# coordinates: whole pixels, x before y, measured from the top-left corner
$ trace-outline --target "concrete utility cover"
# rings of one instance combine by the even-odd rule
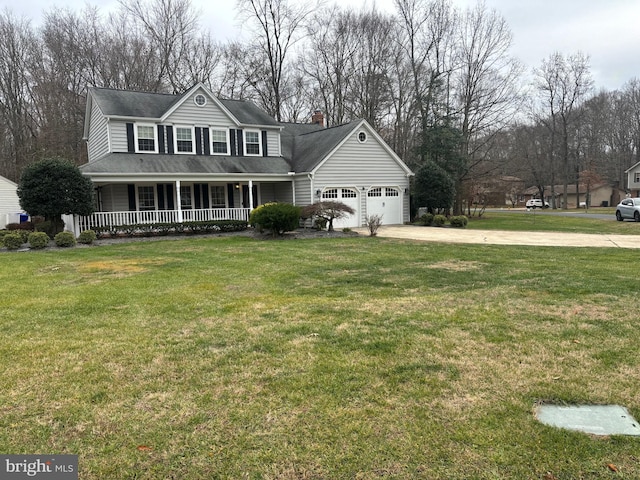
[[[573,406],[541,405],[536,408],[536,418],[541,422],[548,425],[571,430],[575,430],[595,435],[625,435],[640,436],[640,425],[629,413],[626,408],[615,405],[595,405]]]

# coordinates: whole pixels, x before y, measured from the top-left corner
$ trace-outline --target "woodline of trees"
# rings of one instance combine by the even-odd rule
[[[502,175],[514,175],[539,188],[540,195],[558,194],[566,201],[569,186],[607,182],[625,187],[624,171],[637,162],[640,145],[640,79],[631,79],[621,90],[594,92],[588,57],[582,54],[551,53],[534,72],[525,72],[519,61],[510,55],[512,35],[502,15],[480,3],[464,11],[453,7],[449,0],[395,0],[396,14],[386,14],[374,9],[352,10],[290,0],[236,0],[248,38],[224,43],[217,40],[199,22],[199,16],[189,0],[119,0],[119,9],[105,17],[93,6],[78,12],[57,8],[47,11],[40,26],[34,27],[28,19],[14,17],[10,10],[0,13],[0,174],[16,182],[27,165],[43,158],[64,157],[78,164],[86,163],[86,149],[82,139],[87,91],[91,86],[179,94],[200,81],[219,97],[252,100],[280,122],[308,122],[313,111],[323,110],[328,127],[364,117],[414,171],[435,166],[447,173],[455,186],[454,213],[461,213],[479,199],[482,181]]]

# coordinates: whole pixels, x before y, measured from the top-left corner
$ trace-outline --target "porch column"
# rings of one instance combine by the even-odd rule
[[[248,185],[249,203],[249,205],[250,213],[253,209],[253,184],[252,180],[249,180]]]
[[[178,223],[182,223],[183,222],[183,218],[181,206],[180,182],[181,181],[177,180],[176,180],[176,197],[175,203],[177,211],[177,219]]]

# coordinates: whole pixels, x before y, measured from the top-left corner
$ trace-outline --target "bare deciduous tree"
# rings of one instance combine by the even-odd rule
[[[312,10],[311,6],[305,3],[296,3],[285,0],[239,0],[238,3],[245,13],[247,19],[255,25],[256,40],[264,57],[268,71],[268,76],[255,82],[254,86],[259,92],[265,102],[262,106],[278,121],[282,121],[283,86],[286,81],[285,70],[289,52],[301,33],[304,23]]]
[[[579,108],[592,88],[593,82],[590,72],[589,60],[587,56],[579,53],[565,57],[562,53],[556,52],[547,59],[543,60],[541,67],[535,70],[535,85],[540,95],[543,106],[543,112],[539,118],[552,136],[550,158],[554,157],[554,146],[557,138],[560,152],[560,177],[563,183],[563,208],[568,208],[568,183],[577,180],[570,168],[570,136],[579,118]]]
[[[2,143],[4,148],[1,154],[4,174],[11,179],[17,181],[23,168],[30,162],[33,157],[34,142],[37,135],[37,131],[30,108],[32,83],[29,77],[30,67],[39,47],[36,38],[28,20],[15,18],[9,11],[4,11],[0,16],[0,118],[2,119],[3,133]]]

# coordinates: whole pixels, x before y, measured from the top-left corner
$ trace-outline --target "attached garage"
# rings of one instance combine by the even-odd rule
[[[327,188],[322,191],[322,201],[335,201],[343,203],[352,208],[353,208],[355,213],[346,217],[334,221],[334,229],[359,227],[360,203],[359,194],[356,188],[344,187],[336,187],[334,188]]]
[[[399,189],[395,187],[373,187],[367,192],[366,205],[367,216],[377,215],[382,217],[382,223],[386,225],[399,224],[403,224],[403,212],[402,195]]]

